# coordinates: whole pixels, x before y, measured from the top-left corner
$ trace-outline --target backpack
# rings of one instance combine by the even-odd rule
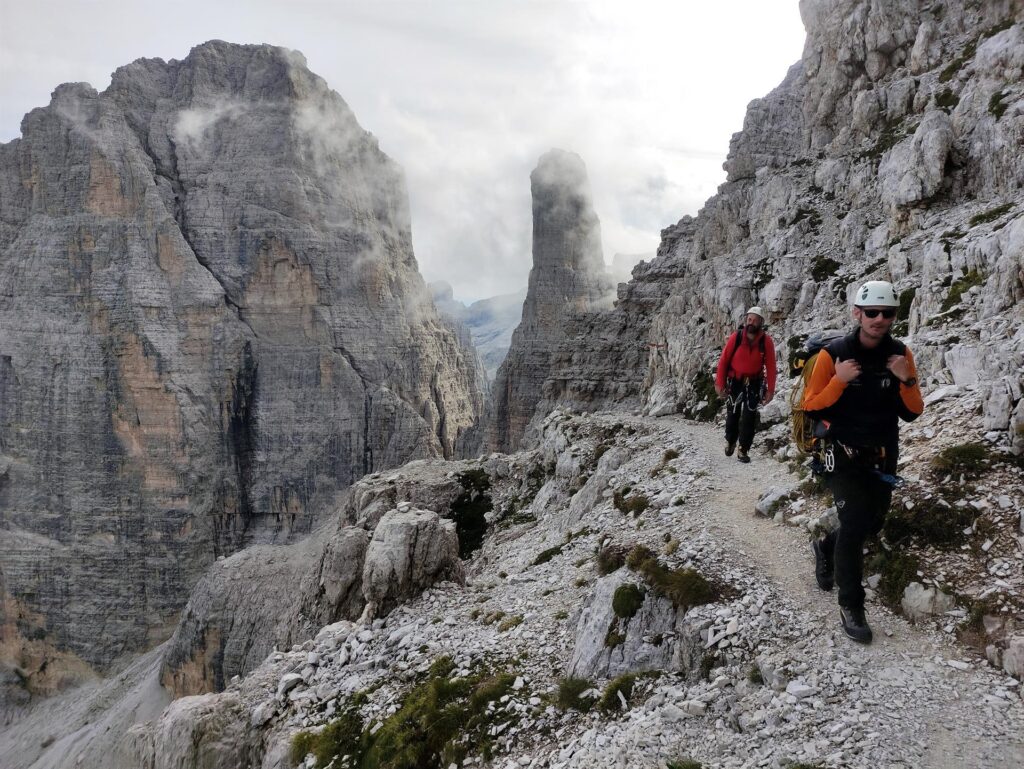
[[[819,352],[833,341],[846,335],[841,331],[824,330],[811,334],[802,347],[791,354],[789,359],[790,377],[798,377],[798,381],[794,384],[789,397],[791,409],[791,433],[794,444],[802,454],[813,454],[816,449],[817,438],[814,433],[815,420],[807,416],[803,408],[804,395]]]

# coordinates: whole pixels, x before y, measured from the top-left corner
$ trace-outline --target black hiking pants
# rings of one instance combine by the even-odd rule
[[[725,432],[726,442],[737,443],[745,452],[750,450],[757,424],[761,396],[762,378],[732,379],[729,384],[726,402],[726,417]]]
[[[891,473],[895,468],[895,457],[892,461],[884,460],[870,452],[851,458],[838,443],[833,445],[834,469],[825,473],[825,483],[832,493],[840,522],[839,528],[829,533],[821,543],[826,553],[831,553],[834,566],[834,581],[838,588],[838,605],[863,609],[865,597],[863,585],[863,549],[866,541],[879,535],[891,504],[892,484],[882,479],[880,472]]]

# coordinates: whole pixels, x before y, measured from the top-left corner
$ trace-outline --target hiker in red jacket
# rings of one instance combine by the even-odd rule
[[[777,369],[774,342],[764,331],[764,314],[759,306],[748,309],[743,325],[731,335],[723,350],[717,367],[715,387],[719,396],[726,398],[726,455],[731,457],[739,441],[738,461],[750,463],[749,451],[756,427],[759,407],[771,401],[775,393]]]

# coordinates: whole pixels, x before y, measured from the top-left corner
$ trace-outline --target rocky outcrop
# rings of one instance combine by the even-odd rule
[[[598,219],[593,209],[585,167],[579,156],[560,150],[553,150],[541,157],[531,176],[533,207],[533,265],[520,323],[513,334],[511,347],[497,374],[493,388],[493,415],[489,422],[487,443],[493,450],[508,451],[518,448],[542,395],[542,386],[551,368],[553,354],[566,336],[564,325],[571,314],[599,309],[611,302],[611,282],[605,271]]]
[[[370,617],[387,612],[399,603],[420,593],[424,589],[439,581],[464,582],[464,576],[459,554],[459,542],[454,521],[440,519],[436,512],[406,508],[391,511],[382,518],[375,529],[366,553],[363,574],[363,592],[368,604],[367,613]]]
[[[698,668],[704,651],[700,623],[689,623],[684,618],[685,612],[678,612],[669,600],[647,592],[640,581],[631,578],[624,568],[597,581],[579,619],[573,651],[567,666],[567,674],[585,679],[614,678],[623,674],[659,670],[670,670],[689,674]],[[622,586],[637,586],[644,591],[641,605],[631,617],[618,617],[613,607],[615,592]]]
[[[196,47],[184,61],[139,60],[118,70],[102,94],[81,83],[59,86],[50,105],[25,116],[22,137],[0,147],[0,551],[5,661],[15,665],[31,640],[101,668],[119,656],[166,638],[193,584],[216,557],[250,544],[287,542],[310,531],[341,490],[364,474],[420,457],[455,456],[480,440],[473,430],[482,412],[481,382],[474,358],[431,305],[413,255],[407,201],[401,172],[361,127],[343,100],[307,69],[301,55],[279,48],[213,42]]]
[[[245,675],[259,665],[275,648],[286,648],[313,637],[321,627],[342,620],[380,617],[439,581],[463,582],[463,572],[455,520],[460,500],[467,490],[461,475],[473,469],[470,463],[412,462],[399,472],[372,475],[360,480],[345,495],[333,519],[304,540],[290,545],[254,546],[216,562],[194,588],[166,650],[160,679],[175,697],[223,690],[234,675]]]

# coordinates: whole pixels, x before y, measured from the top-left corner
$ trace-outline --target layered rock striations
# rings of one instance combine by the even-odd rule
[[[612,284],[605,271],[598,219],[593,209],[585,166],[579,156],[560,150],[553,150],[541,157],[531,176],[533,223],[533,265],[520,323],[513,334],[509,351],[497,373],[492,394],[493,417],[489,420],[487,444],[494,449],[508,451],[519,446],[541,398],[543,384],[551,365],[553,355],[565,337],[565,323],[572,314],[596,310],[610,304]]]
[[[30,644],[64,651],[97,667],[167,637],[192,585],[215,557],[253,543],[285,542],[307,532],[339,491],[364,474],[420,457],[455,456],[480,439],[474,429],[482,411],[481,383],[474,355],[435,311],[415,264],[403,176],[337,94],[307,69],[301,55],[278,48],[213,42],[196,47],[183,61],[140,60],[118,70],[103,94],[81,83],[60,86],[49,105],[25,116],[21,138],[0,146],[0,575],[4,661],[30,680],[47,666],[45,652],[25,656]]]

